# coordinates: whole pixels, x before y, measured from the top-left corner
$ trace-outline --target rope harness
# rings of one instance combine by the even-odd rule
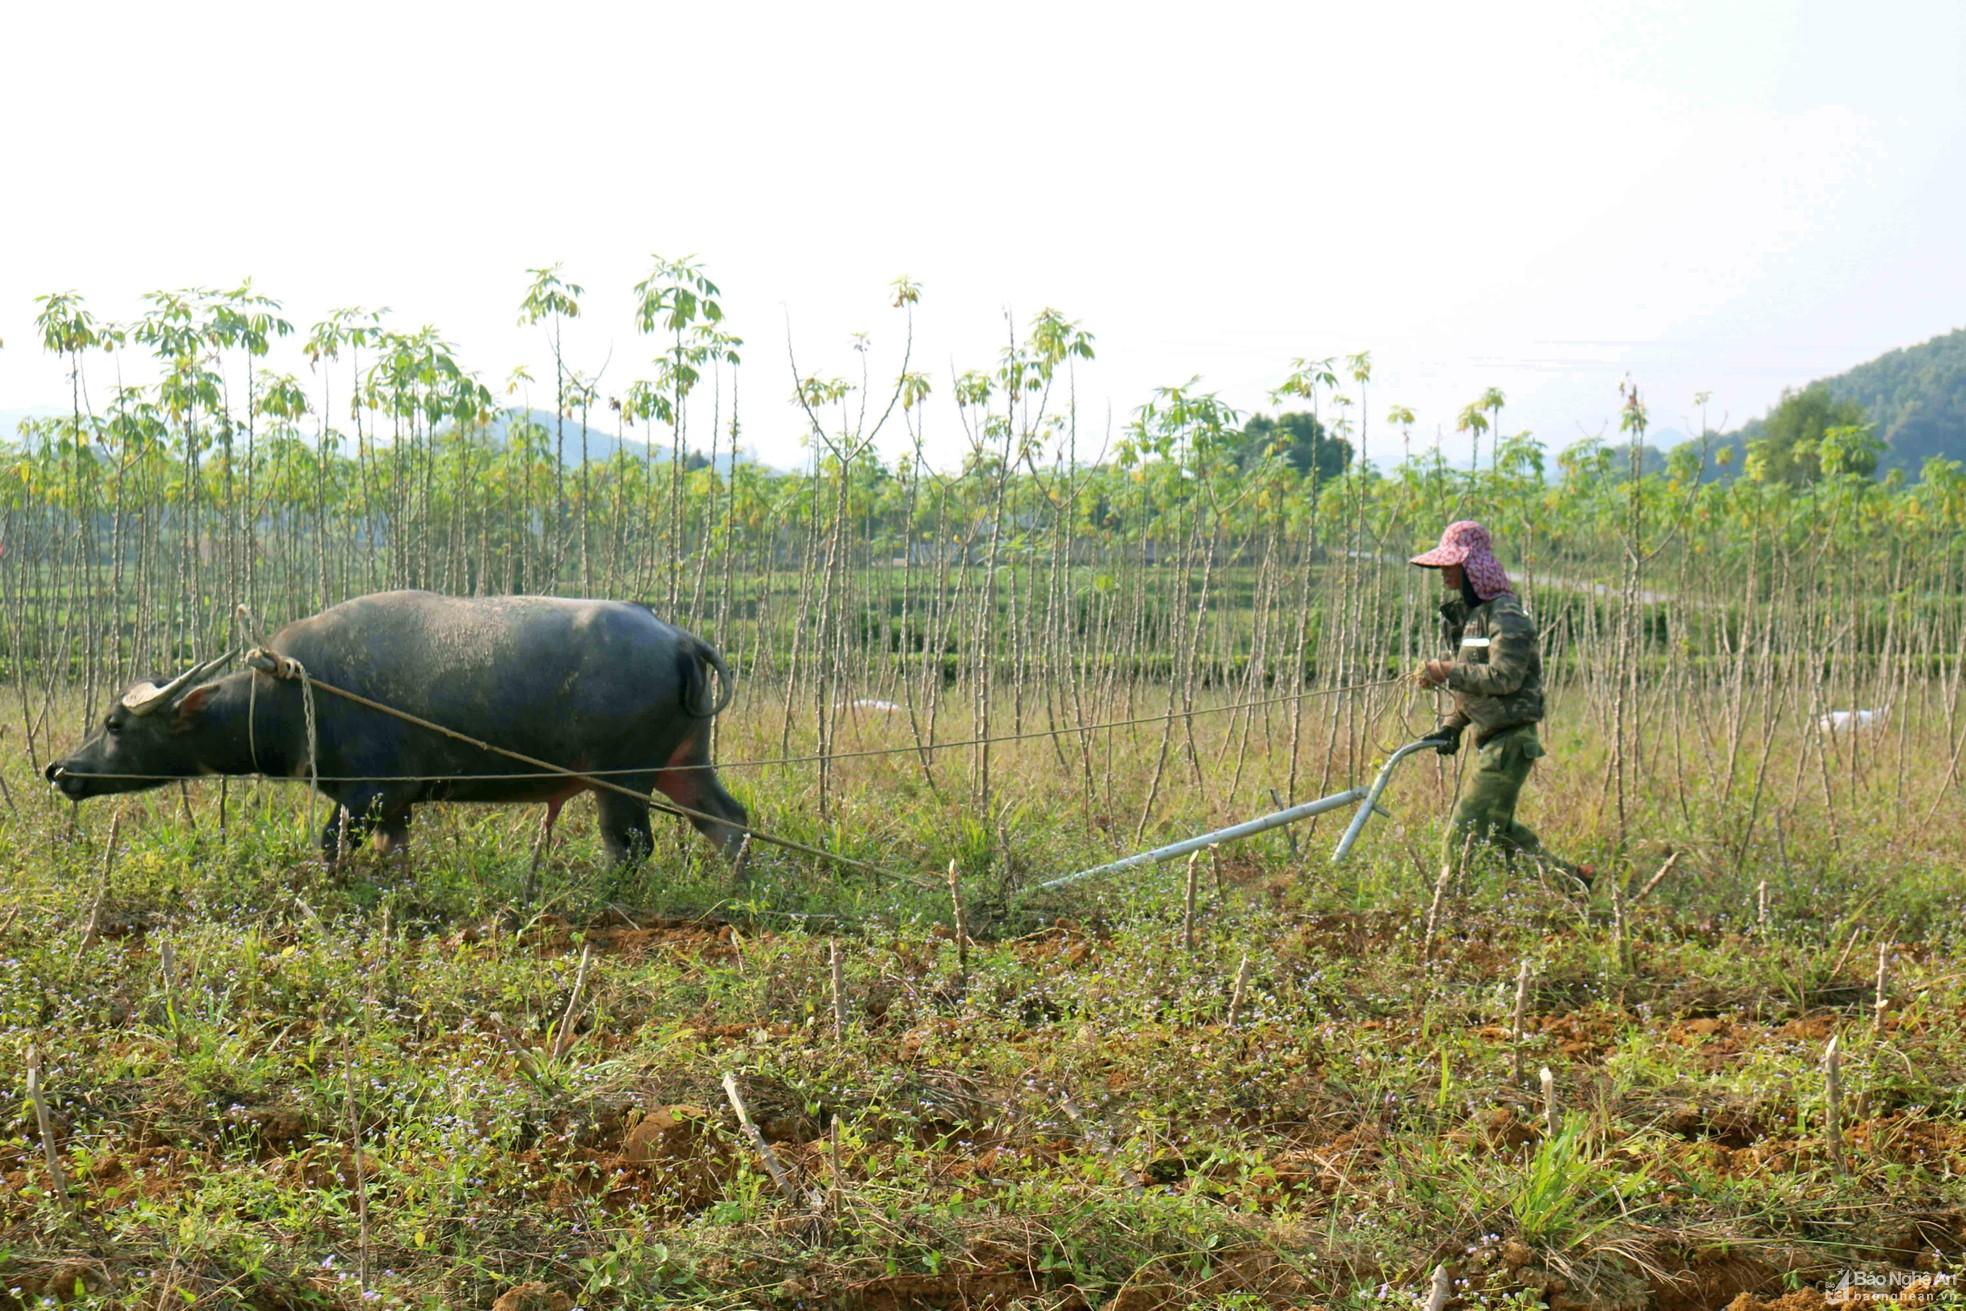
[[[318,735],[313,681],[301,661],[256,647],[244,657],[247,664],[278,679],[301,683],[310,791],[308,809],[308,827],[311,834],[316,827],[316,805],[321,779],[318,770]],[[251,760],[255,774],[264,774],[257,755],[256,738],[256,707],[258,678],[249,679],[248,737]]]

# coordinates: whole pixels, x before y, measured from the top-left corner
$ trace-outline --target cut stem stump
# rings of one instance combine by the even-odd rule
[[[1426,921],[1422,957],[1423,961],[1431,960],[1433,946],[1439,924],[1439,918],[1456,868],[1451,862],[1444,862],[1438,876]]]
[[[345,1093],[345,1113],[351,1163],[358,1209],[359,1277],[362,1291],[366,1293],[371,1282],[372,1242],[359,1116],[357,1108],[357,1083],[348,1037],[345,1030],[342,1035],[342,1050]]]
[[[1826,1110],[1825,1133],[1834,1170],[1840,1174],[1844,1172],[1845,1165],[1841,1129],[1841,1089],[1839,1039],[1833,1035],[1826,1048],[1823,1059]]]
[[[1183,944],[1185,952],[1192,957],[1195,950],[1195,916],[1198,881],[1198,863],[1201,853],[1197,851],[1191,854],[1187,862],[1184,901],[1183,928]]]
[[[1424,1305],[1424,1311],[1444,1311],[1452,1296],[1452,1280],[1448,1267],[1444,1262],[1437,1265],[1433,1273],[1428,1297]]]
[[[728,1101],[737,1117],[743,1135],[760,1157],[772,1179],[789,1203],[797,1207],[804,1199],[755,1123],[739,1089],[734,1071],[725,1071],[722,1082]],[[813,1199],[811,1204],[817,1207],[821,1199]]]
[[[559,1061],[570,1049],[574,1040],[574,1023],[578,1018],[591,958],[591,943],[583,944],[583,951],[577,970],[575,982],[551,1049],[552,1058]]]
[[[92,902],[84,925],[82,937],[77,949],[78,958],[88,952],[100,935],[102,911],[110,890],[113,858],[120,831],[122,812],[120,806],[113,814],[109,833],[101,859],[98,891]]]
[[[177,971],[173,944],[167,937],[159,945],[159,967],[167,1018],[172,1032],[174,1045],[180,1056],[185,1053],[186,1037],[177,996],[176,981]]]
[[[1839,956],[1830,973],[1831,979],[1840,974],[1844,966],[1848,961],[1862,932],[1862,925],[1854,929],[1845,947]]]
[[[829,967],[834,1036],[836,1041],[843,1038],[847,1019],[843,972],[843,959],[836,939],[829,939],[828,945]]]
[[[1233,983],[1226,1023],[1229,1028],[1235,1027],[1239,1019],[1245,998],[1250,959],[1249,954],[1243,953]]]
[[[1666,860],[1659,869],[1629,900],[1627,906],[1635,906],[1653,891],[1670,873],[1675,867],[1680,858],[1680,852],[1674,852]]]
[[[952,904],[955,938],[957,947],[959,976],[965,982],[967,977],[969,936],[967,929],[966,913],[960,890],[957,860],[951,859],[947,871],[947,885]]]
[[[1520,964],[1519,968],[1511,1028],[1512,1060],[1512,1081],[1519,1086],[1524,1081],[1522,1045],[1525,1039],[1526,1007],[1530,974],[1530,962],[1525,958]]]
[[[1874,1024],[1881,1028],[1886,1009],[1889,1003],[1889,971],[1891,956],[1890,943],[1880,942],[1878,948],[1874,1009]]]
[[[1626,909],[1621,878],[1612,878],[1610,887],[1614,956],[1618,969],[1622,974],[1627,962],[1627,942]]]
[[[26,1054],[26,1090],[28,1100],[32,1103],[44,1157],[53,1190],[61,1200],[64,1206],[72,1209],[73,1205],[45,1101],[42,1082],[42,1070],[38,1046],[30,1042]]]

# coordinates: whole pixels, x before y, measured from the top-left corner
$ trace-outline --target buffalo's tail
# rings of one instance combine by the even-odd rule
[[[692,715],[699,718],[712,718],[726,708],[734,697],[736,686],[734,677],[716,647],[690,634],[695,650],[683,661],[685,673],[684,707]],[[710,693],[709,674],[713,669],[717,677],[719,692],[714,701]]]

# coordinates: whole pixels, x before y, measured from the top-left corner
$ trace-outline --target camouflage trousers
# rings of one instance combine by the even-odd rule
[[[1443,860],[1458,871],[1464,862],[1485,851],[1500,851],[1512,866],[1518,857],[1537,859],[1563,870],[1570,867],[1545,853],[1535,832],[1514,818],[1520,793],[1535,764],[1545,753],[1533,723],[1499,731],[1479,747],[1473,774],[1466,782],[1444,838]]]

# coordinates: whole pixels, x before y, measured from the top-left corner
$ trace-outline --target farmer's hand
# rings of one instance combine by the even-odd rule
[[[1428,739],[1436,744],[1436,752],[1443,756],[1452,756],[1458,753],[1459,748],[1464,730],[1464,726],[1456,725],[1441,725],[1428,735]]]
[[[1445,685],[1452,662],[1447,660],[1430,660],[1422,664],[1416,672],[1415,678],[1425,687],[1437,687]]]

